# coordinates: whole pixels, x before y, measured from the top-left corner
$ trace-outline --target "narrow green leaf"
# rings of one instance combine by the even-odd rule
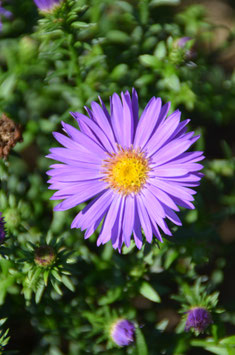
[[[145,341],[144,335],[143,334],[139,328],[136,328],[136,340],[137,354],[140,355],[148,355],[148,350],[147,345]]]
[[[221,340],[220,339],[220,344],[222,344],[231,345],[235,347],[235,335],[231,336],[225,338]]]
[[[146,282],[143,282],[139,290],[141,295],[150,300],[154,302],[159,302],[161,301],[160,297],[156,291],[153,288],[150,284],[145,281]]]
[[[62,281],[65,286],[70,290],[73,292],[75,291],[75,288],[72,282],[67,276],[63,275],[62,277]]]

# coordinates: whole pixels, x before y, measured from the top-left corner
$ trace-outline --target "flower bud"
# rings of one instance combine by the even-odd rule
[[[208,327],[208,325],[212,323],[211,314],[204,308],[200,307],[197,307],[193,308],[187,312],[187,318],[186,323],[185,330],[188,331],[192,328],[197,331],[201,333]]]
[[[5,231],[4,224],[5,224],[4,220],[2,216],[2,214],[0,211],[0,244],[2,244],[5,238]]]
[[[186,50],[185,55],[185,59],[189,60],[195,57],[196,55],[195,47],[193,46],[192,48],[188,49],[187,48],[187,43],[193,39],[190,37],[184,36],[186,37],[182,37],[177,40],[176,45],[179,48],[184,49]]]
[[[21,221],[21,217],[19,211],[18,212],[17,208],[14,207],[12,208],[8,208],[4,213],[4,217],[7,224],[7,230],[11,231],[12,232],[16,230],[19,226]]]
[[[50,266],[54,263],[56,256],[54,249],[51,246],[47,245],[43,245],[35,249],[34,260],[37,265],[45,268]]]
[[[113,323],[111,327],[111,331],[110,332],[112,340],[118,345],[121,346],[125,346],[129,345],[134,341],[135,331],[135,327],[133,323],[125,319],[119,319]]]
[[[57,5],[62,1],[60,0],[34,0],[35,3],[38,8],[42,11],[48,12],[50,11]]]
[[[2,17],[4,17],[8,19],[11,18],[12,14],[11,12],[2,7],[2,1],[0,1],[0,32],[2,29]]]

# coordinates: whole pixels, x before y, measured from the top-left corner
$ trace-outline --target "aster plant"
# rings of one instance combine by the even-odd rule
[[[51,198],[53,200],[64,200],[55,207],[54,211],[63,211],[74,207],[88,200],[93,199],[88,204],[75,218],[72,223],[71,228],[80,228],[85,231],[85,239],[90,238],[103,219],[101,231],[97,240],[97,246],[104,244],[111,240],[113,247],[121,251],[122,245],[130,246],[132,233],[136,246],[140,249],[143,243],[142,229],[148,243],[152,243],[153,235],[162,243],[161,229],[166,235],[172,235],[165,221],[167,219],[177,225],[181,225],[181,221],[174,211],[179,211],[179,206],[193,209],[193,195],[197,192],[192,188],[198,186],[202,175],[199,171],[204,167],[197,162],[204,158],[202,152],[185,152],[200,136],[193,136],[194,132],[186,132],[189,120],[180,122],[181,112],[177,110],[168,116],[170,103],[163,105],[160,98],[153,97],[148,103],[139,119],[138,99],[137,92],[133,89],[132,96],[127,92],[121,94],[121,99],[115,92],[110,101],[110,114],[100,98],[101,106],[95,102],[91,102],[91,110],[86,107],[89,117],[77,112],[71,113],[79,125],[79,130],[68,124],[62,122],[63,129],[67,136],[60,133],[54,132],[54,137],[64,148],[50,148],[50,153],[47,157],[54,160],[58,160],[61,164],[53,164],[48,172],[50,189],[57,190]]]

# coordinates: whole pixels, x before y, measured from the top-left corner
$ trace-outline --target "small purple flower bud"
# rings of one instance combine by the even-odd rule
[[[110,333],[113,340],[117,345],[121,346],[125,346],[129,345],[134,341],[135,331],[135,327],[133,323],[125,319],[117,319],[119,320],[115,321],[111,327],[111,329]]]
[[[54,249],[51,246],[47,245],[43,245],[35,249],[34,260],[37,265],[45,268],[50,266],[54,263],[56,256]]]
[[[177,40],[176,44],[179,48],[184,49],[185,49],[185,47],[188,41],[192,40],[192,38],[190,37],[184,36],[186,37],[182,37]],[[196,56],[196,54],[194,46],[192,48],[187,50],[186,48],[185,58],[187,59],[191,59]]]
[[[2,6],[2,1],[0,1],[0,32],[2,28],[2,26],[1,17],[4,16],[6,18],[10,18],[12,15],[12,13],[4,8]]]
[[[62,0],[34,0],[35,3],[38,8],[42,11],[49,11],[53,9],[54,7],[55,6],[59,4]]]
[[[2,217],[2,213],[0,211],[0,244],[2,244],[5,238],[5,232],[4,223],[5,225],[4,218]]]
[[[201,333],[202,332],[208,327],[208,325],[212,323],[211,314],[205,308],[199,307],[195,307],[188,311],[187,314],[188,314],[186,323],[185,330],[188,331],[192,328]]]
[[[185,36],[187,37],[182,37],[178,39],[177,44],[179,47],[184,48],[186,44],[186,43],[192,39],[193,38],[189,37]]]

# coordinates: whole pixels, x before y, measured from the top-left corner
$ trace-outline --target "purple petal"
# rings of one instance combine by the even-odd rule
[[[151,138],[147,144],[145,148],[145,150],[149,156],[153,155],[156,151],[162,147],[163,145],[174,132],[178,126],[180,121],[180,116],[181,114],[179,110],[177,110],[165,120],[165,121],[156,131]]]
[[[188,169],[186,169],[184,165],[183,168],[179,166],[172,166],[164,165],[159,167],[154,168],[153,172],[156,177],[168,177],[183,176],[187,174],[188,173]]]
[[[179,211],[179,209],[173,200],[167,193],[153,185],[149,184],[148,187],[149,191],[151,191],[151,193],[163,203],[169,207],[177,211]]]
[[[135,216],[134,225],[133,234],[135,243],[138,249],[141,249],[143,243],[142,240],[142,236],[141,225],[138,213],[136,199],[135,202],[135,210],[134,214]]]
[[[106,156],[105,154],[103,158],[98,155],[94,154],[91,152],[79,150],[72,150],[65,148],[51,148],[50,150],[51,154],[50,154],[45,157],[55,160],[71,165],[75,165],[76,163],[85,162],[94,163],[95,165],[100,164],[101,167],[102,161],[103,159],[107,157]]]
[[[176,183],[163,181],[159,179],[155,178],[157,179],[151,180],[151,182],[152,184],[160,189],[173,196],[189,201],[193,201],[194,199],[192,196],[193,193],[195,193],[195,191],[187,188],[185,188]]]
[[[117,215],[117,217],[112,230],[112,235],[111,237],[113,248],[116,249],[118,248],[120,252],[120,250],[123,242],[122,230],[122,226],[124,207],[124,198],[122,198],[121,201]]]
[[[132,92],[132,108],[133,116],[134,128],[134,132],[136,132],[137,124],[138,126],[139,117],[139,113],[138,96],[136,91],[133,87]]]
[[[114,93],[111,99],[111,121],[114,133],[116,138],[116,142],[120,144],[124,147],[123,132],[125,128],[124,127],[123,109],[121,101],[119,97],[116,93]]]
[[[71,111],[71,115],[78,121],[78,123],[80,127],[82,122],[84,128],[84,125],[88,127],[90,131],[89,135],[96,143],[97,141],[99,145],[103,146],[104,147],[102,148],[111,153],[115,150],[115,145],[116,147],[114,140],[111,145],[111,143],[109,139],[102,129],[93,121],[86,116],[79,113],[72,113]]]
[[[101,145],[99,145],[89,137],[81,132],[75,129],[75,132],[73,129],[73,136],[72,138],[80,145],[85,149],[92,152],[94,154],[100,155],[100,156],[105,158],[105,152]],[[72,126],[69,125],[64,123],[63,125],[67,132],[70,134],[72,130],[71,129]]]
[[[161,110],[161,100],[162,99],[153,97],[149,102],[143,112],[141,116],[137,127],[133,146],[135,147],[133,148],[139,148],[139,147],[143,148],[151,136],[153,132],[153,130],[159,117],[159,114]]]
[[[166,214],[167,218],[173,222],[175,224],[181,226],[182,224],[182,223],[179,218],[174,211],[169,208],[166,206],[164,206],[164,207]]]
[[[192,144],[192,142],[188,140],[182,139],[177,139],[179,140],[172,141],[158,150],[152,157],[152,163],[157,165],[161,165],[173,159],[178,156],[189,148]]]
[[[71,173],[75,173],[79,174],[80,169],[89,171],[94,171],[92,172],[96,173],[100,171],[100,165],[98,164],[92,164],[81,162],[79,162],[75,165],[55,164],[50,166],[52,169],[46,172],[47,175],[52,176],[57,176],[63,173],[67,172],[68,174]]]
[[[143,202],[141,196],[138,196],[137,200],[136,198],[138,213],[141,225],[145,234],[146,239],[150,244],[152,240],[152,230],[151,223],[149,217],[149,216],[146,210]]]
[[[87,180],[102,179],[103,175],[98,171],[86,169],[72,169],[60,174],[48,180],[48,183],[53,183],[57,181],[62,182],[68,182],[66,183],[82,181]]]
[[[112,201],[114,196],[112,191],[110,190],[106,190],[92,201],[76,216],[71,225],[71,228],[80,228],[83,230],[87,228],[94,223],[102,216],[105,214],[110,205]]]
[[[100,96],[98,96],[100,103],[102,107],[103,111],[105,115],[108,120],[108,122],[111,122],[111,118],[107,109],[105,105]]]
[[[101,244],[105,244],[107,242],[111,239],[112,231],[113,227],[118,215],[122,198],[122,196],[118,194],[114,194],[113,200],[109,208],[103,224],[101,232],[97,240],[97,247]]]
[[[98,126],[102,129],[106,136],[107,137],[108,137],[112,145],[113,149],[116,149],[115,139],[113,131],[110,124],[110,121],[107,117],[104,111],[96,102],[92,102],[91,104],[93,116],[94,121],[96,122]]]
[[[88,181],[82,183],[81,189],[76,191],[73,196],[69,197],[54,208],[54,211],[61,211],[69,209],[77,205],[82,203],[96,195],[100,192],[107,188],[107,183],[106,183],[102,181]]]
[[[123,141],[124,147],[130,147],[133,142],[134,126],[132,109],[130,96],[128,92],[124,93],[126,94],[121,93],[123,105],[123,116],[125,128],[123,131]]]
[[[133,230],[135,218],[135,197],[131,196],[127,196],[125,200],[125,209],[123,219],[123,236],[125,245],[128,247],[130,246],[131,237]]]

